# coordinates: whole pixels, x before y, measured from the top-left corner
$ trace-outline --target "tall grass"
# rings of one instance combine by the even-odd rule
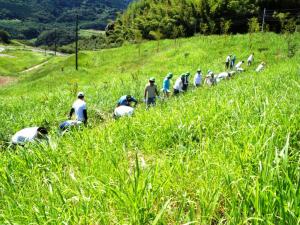
[[[138,49],[133,45],[97,52],[83,52],[80,56],[80,69],[77,73],[73,67],[73,58],[57,61],[46,66],[35,73],[24,77],[16,85],[0,89],[0,134],[2,140],[8,140],[11,134],[25,126],[45,124],[51,127],[51,145],[29,145],[24,148],[9,149],[3,148],[0,167],[0,223],[26,224],[30,223],[99,224],[299,224],[300,213],[299,180],[299,142],[300,138],[299,125],[300,112],[299,99],[299,52],[291,59],[287,58],[285,40],[281,36],[273,34],[253,36],[256,65],[229,81],[224,81],[215,87],[194,89],[179,97],[157,102],[157,107],[146,110],[143,104],[139,104],[134,117],[112,121],[109,116],[119,96],[129,93],[141,99],[148,76],[156,76],[159,86],[166,73],[170,71],[177,75],[186,71],[195,71],[199,66],[204,70],[223,71],[223,61],[227,54],[233,52],[241,59],[245,59],[249,53],[247,37],[242,35],[227,37],[230,45],[223,47],[222,37],[197,37],[179,40],[181,46],[175,49],[172,41],[162,41],[160,53],[156,53],[156,43],[149,42],[142,45],[142,55],[138,57]],[[77,89],[85,92],[91,121],[88,127],[59,137],[56,132],[57,123],[65,119]],[[260,59],[267,62],[266,70],[259,74],[253,72]]]

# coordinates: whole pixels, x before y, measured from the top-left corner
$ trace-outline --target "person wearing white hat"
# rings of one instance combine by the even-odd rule
[[[144,93],[144,100],[147,106],[147,108],[152,105],[153,107],[156,103],[156,97],[160,98],[159,97],[159,94],[157,86],[155,83],[155,79],[156,78],[152,77],[149,79],[149,83],[145,86]]]
[[[253,64],[254,58],[254,53],[252,53],[248,58],[247,60],[248,66],[251,66],[252,62]]]
[[[239,62],[238,62],[236,66],[234,67],[236,67],[236,71],[241,72],[242,72],[245,70],[241,67],[244,62],[245,61],[241,61]]]
[[[69,120],[71,120],[73,114],[75,113],[75,117],[77,121],[80,121],[86,124],[88,119],[87,114],[87,110],[86,103],[84,99],[84,94],[83,92],[79,92],[77,96],[79,98],[74,102],[69,115]]]
[[[208,70],[208,73],[205,79],[204,83],[209,86],[217,85],[216,84],[216,80],[214,76],[214,73],[210,70]]]
[[[201,86],[202,82],[202,76],[201,69],[198,69],[194,77],[194,86],[197,87]]]

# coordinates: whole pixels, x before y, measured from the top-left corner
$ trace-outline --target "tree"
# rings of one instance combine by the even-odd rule
[[[10,34],[7,32],[3,30],[0,30],[0,42],[2,42],[6,44],[9,44],[10,42]]]
[[[223,34],[227,35],[229,30],[230,30],[230,29],[232,25],[232,21],[230,20],[226,20],[223,18],[221,18],[221,22],[220,23],[221,29],[220,29],[222,33]]]
[[[201,23],[200,26],[200,30],[202,34],[206,35],[208,31],[208,27],[209,28],[207,24],[208,23]]]
[[[75,37],[74,33],[70,30],[56,29],[58,30],[53,29],[51,30],[42,32],[38,37],[35,43],[37,46],[44,45],[51,46],[55,44],[55,40],[58,46],[66,45],[75,41]]]
[[[257,18],[252,18],[248,20],[248,25],[249,41],[249,48],[252,49],[252,34],[258,32],[259,32],[260,28],[259,23]]]
[[[142,39],[142,34],[140,30],[134,30],[134,36],[135,42],[138,46],[139,53],[139,57],[141,54],[141,45],[143,38]]]
[[[156,41],[157,39],[157,52],[159,52],[160,44],[160,40],[163,36],[163,35],[160,30],[155,30],[157,31],[150,31],[149,35],[152,36]]]
[[[252,17],[254,18],[249,19],[248,22],[248,32],[251,33],[256,33],[260,31],[260,26],[258,20],[259,19]]]
[[[292,17],[291,17],[290,13],[274,12],[273,17],[279,20],[281,28],[281,32],[284,33],[291,33],[295,31],[296,27],[296,20]]]

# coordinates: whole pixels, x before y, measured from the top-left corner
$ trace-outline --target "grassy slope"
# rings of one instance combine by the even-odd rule
[[[3,76],[16,76],[20,75],[18,73],[31,67],[39,64],[45,61],[51,57],[49,55],[45,56],[43,53],[30,51],[31,50],[24,50],[21,48],[16,47],[16,49],[8,49],[0,54],[6,54],[13,57],[14,58],[8,57],[0,57],[0,75]]]
[[[40,69],[37,73],[26,76],[16,85],[0,89],[0,138],[6,139],[17,130],[29,125],[48,124],[52,129],[52,146],[30,146],[2,152],[0,167],[0,221],[22,224],[32,222],[40,223],[107,224],[142,224],[158,221],[162,224],[182,224],[193,220],[197,224],[216,224],[224,222],[231,224],[254,223],[297,224],[299,216],[299,138],[300,98],[299,53],[292,59],[286,58],[286,46],[284,37],[271,34],[254,36],[256,66],[259,60],[267,61],[267,69],[261,74],[253,73],[254,68],[230,81],[224,82],[213,88],[203,88],[192,91],[183,96],[159,103],[157,107],[148,111],[141,105],[133,118],[126,118],[113,122],[108,118],[119,95],[130,93],[142,99],[142,91],[148,76],[156,76],[159,86],[166,72],[172,71],[176,74],[189,70],[194,71],[199,66],[204,70],[222,71],[225,55],[233,52],[245,60],[249,53],[247,36],[228,37],[225,44],[224,37],[197,37],[180,41],[176,50],[173,41],[162,41],[160,53],[155,52],[156,43],[150,42],[142,45],[142,55],[138,56],[136,45],[96,52],[85,52],[80,55],[81,67],[77,73],[73,68],[74,57],[52,63]],[[86,91],[90,117],[90,127],[79,132],[74,132],[61,138],[56,135],[56,125],[65,118],[78,90]],[[147,168],[136,164],[144,158]],[[259,52],[262,47],[269,49]]]
[[[86,30],[80,30],[80,34],[79,32],[80,37],[87,37],[87,38],[92,36],[93,35],[97,35],[101,33],[105,33],[105,31],[101,31],[97,30],[88,29]]]

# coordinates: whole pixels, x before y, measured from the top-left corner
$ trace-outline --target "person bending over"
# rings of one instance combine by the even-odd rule
[[[130,106],[131,108],[131,104],[134,103],[134,106],[135,108],[138,102],[133,96],[129,95],[125,95],[123,96],[118,100],[117,107],[122,106]]]
[[[48,132],[46,128],[42,127],[28,127],[30,128],[25,128],[19,131],[15,134],[13,136],[11,140],[13,144],[18,145],[25,145],[25,143],[37,141],[35,140],[48,140]]]

